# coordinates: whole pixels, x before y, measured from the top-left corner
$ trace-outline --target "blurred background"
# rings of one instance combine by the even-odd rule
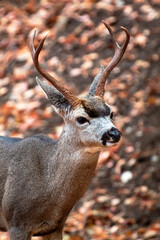
[[[103,0],[99,1],[93,0],[56,0],[20,0],[6,1],[0,0],[0,132],[2,136],[27,137],[35,134],[44,133],[54,138],[58,138],[62,130],[63,122],[61,118],[55,114],[43,93],[36,84],[35,79],[37,73],[34,68],[29,49],[29,36],[33,28],[37,28],[39,32],[38,41],[48,32],[48,36],[40,57],[41,64],[63,84],[67,85],[76,95],[85,93],[102,65],[106,66],[112,57],[114,52],[113,44],[107,31],[101,21],[104,20],[111,26],[117,37],[117,41],[122,45],[125,35],[119,26],[126,26],[131,36],[130,42],[122,60],[109,76],[109,83],[106,87],[105,100],[112,106],[114,113],[114,123],[123,132],[123,138],[118,146],[101,153],[93,181],[85,195],[74,208],[67,221],[64,234],[64,240],[109,240],[160,239],[160,66],[160,42],[159,38],[160,30],[160,0]],[[0,240],[8,240],[8,234],[0,233]]]

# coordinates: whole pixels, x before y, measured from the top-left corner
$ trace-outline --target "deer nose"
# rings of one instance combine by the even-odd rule
[[[122,135],[120,131],[116,128],[112,127],[108,132],[108,134],[111,140],[115,141],[113,142],[118,142],[120,139]]]
[[[122,135],[122,134],[117,128],[113,127],[112,127],[109,131],[104,133],[102,137],[102,141],[103,145],[107,146],[106,145],[107,142],[116,143],[119,141]]]

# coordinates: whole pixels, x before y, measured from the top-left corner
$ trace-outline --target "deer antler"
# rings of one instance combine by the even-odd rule
[[[72,92],[71,92],[67,89],[60,85],[60,84],[57,80],[44,70],[40,67],[38,59],[40,53],[43,47],[45,39],[46,39],[47,35],[42,39],[41,40],[38,45],[36,49],[35,50],[34,43],[34,42],[36,34],[36,29],[35,29],[30,38],[30,46],[32,58],[35,66],[38,72],[52,84],[57,90],[61,92],[71,105],[74,108],[78,105],[80,104],[80,100],[74,96]]]
[[[108,30],[112,38],[113,44],[114,42],[115,53],[112,59],[108,65],[104,70],[98,82],[97,87],[95,92],[95,96],[98,96],[102,98],[104,94],[105,88],[104,90],[106,80],[110,73],[113,69],[119,62],[123,56],[126,50],[127,46],[129,42],[130,36],[126,28],[122,27],[121,27],[124,31],[126,35],[126,38],[124,43],[121,48],[116,40],[113,32],[111,28],[103,21],[102,21],[105,26]]]

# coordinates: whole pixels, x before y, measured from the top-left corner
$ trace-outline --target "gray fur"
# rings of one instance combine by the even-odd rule
[[[95,95],[95,91],[97,86],[98,81],[102,74],[104,70],[104,68],[101,64],[101,68],[99,72],[94,79],[89,89],[88,96],[91,97],[89,96],[94,96]]]
[[[0,137],[0,229],[9,231],[11,240],[30,240],[32,235],[42,235],[44,240],[62,240],[62,232],[64,224],[69,213],[74,205],[80,198],[86,190],[94,173],[100,151],[113,144],[109,142],[104,146],[101,141],[104,132],[108,131],[114,126],[109,116],[104,115],[94,118],[89,117],[82,105],[73,110],[62,94],[53,87],[37,79],[39,84],[46,94],[53,107],[63,116],[65,123],[64,129],[58,141],[56,141],[44,135],[39,135],[23,139]],[[95,105],[104,107],[104,101],[95,97],[83,99],[86,105]],[[77,117],[85,117],[88,121],[81,125],[76,121]]]
[[[70,104],[69,103],[65,98],[62,93],[59,92],[55,87],[48,84],[42,81],[37,77],[36,76],[36,80],[38,84],[42,89],[46,95],[49,101],[52,105],[53,106],[57,109],[56,110],[62,111],[66,111],[66,109],[70,108]]]

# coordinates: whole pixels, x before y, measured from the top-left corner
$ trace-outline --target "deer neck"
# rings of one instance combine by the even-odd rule
[[[52,192],[54,197],[54,201],[61,202],[61,206],[63,206],[63,213],[65,210],[67,215],[70,210],[78,199],[83,195],[87,188],[94,174],[95,168],[98,160],[99,152],[92,153],[84,151],[86,147],[79,141],[79,137],[74,127],[66,125],[60,138],[57,144],[56,156],[54,164],[52,167],[52,171],[51,176],[53,180],[53,185],[50,177],[51,192]],[[56,194],[58,197],[58,199],[55,199]],[[65,191],[65,197],[63,196]]]
[[[87,147],[81,142],[79,134],[78,135],[77,130],[74,126],[67,124],[64,127],[63,131],[58,142],[58,151],[62,151],[69,154],[71,159],[72,157],[80,160],[82,158],[85,162],[88,158],[88,160],[95,158],[98,159],[100,149],[99,149],[92,147]]]

